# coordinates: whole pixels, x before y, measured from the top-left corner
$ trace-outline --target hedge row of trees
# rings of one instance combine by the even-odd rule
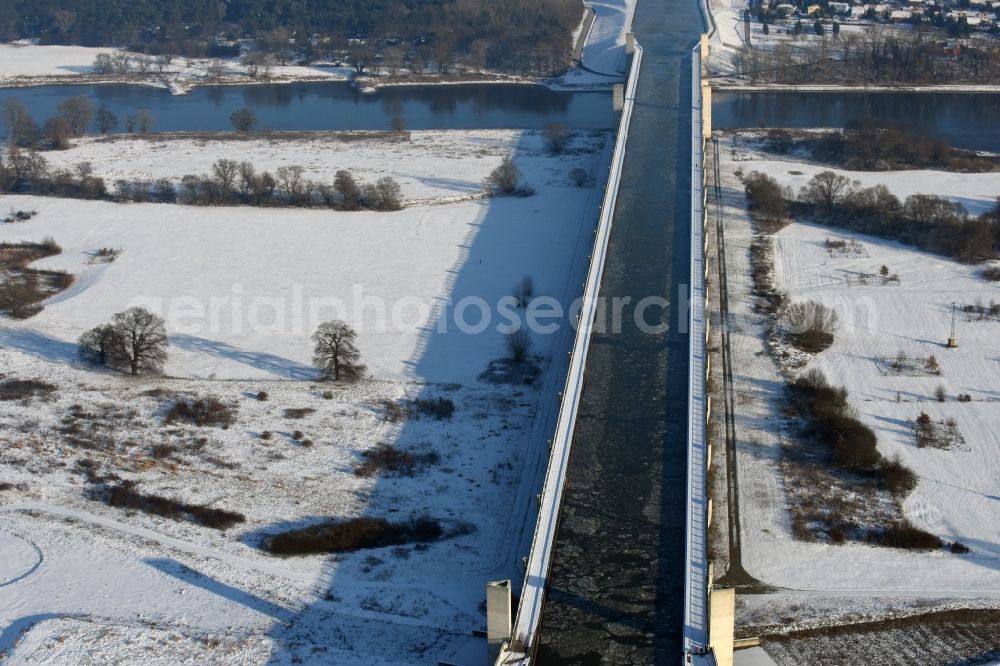
[[[57,108],[57,114],[39,126],[21,100],[17,98],[11,98],[5,101],[0,115],[9,138],[14,144],[21,147],[62,149],[68,147],[69,138],[86,134],[89,127],[104,135],[121,127],[130,133],[147,134],[152,128],[155,122],[149,110],[140,110],[121,121],[107,106],[102,105],[96,109],[88,96],[75,96],[62,101]]]
[[[863,171],[917,169],[939,169],[968,172],[984,172],[998,170],[1000,160],[994,157],[952,147],[945,141],[926,132],[915,132],[899,126],[883,126],[868,118],[853,120],[843,129],[796,138],[790,131],[779,129],[769,130],[764,146],[770,151],[785,154],[802,147],[817,160],[834,165]]]
[[[967,45],[958,56],[943,56],[939,45],[940,37],[918,31],[906,31],[875,25],[862,31],[840,31],[830,39],[805,45],[783,42],[765,48],[745,47],[739,51],[735,60],[737,75],[754,83],[842,83],[854,85],[864,82],[875,84],[903,83],[908,84],[968,82],[984,83],[1000,79],[1000,40],[977,40],[976,45]]]
[[[567,66],[572,50],[572,34],[583,13],[582,0],[370,0],[361,3],[350,0],[303,0],[299,2],[264,0],[234,0],[224,3],[199,3],[186,0],[141,0],[125,3],[108,0],[0,0],[0,41],[37,37],[44,43],[75,44],[90,46],[118,45],[154,55],[225,56],[239,53],[223,41],[252,38],[259,49],[274,54],[279,62],[298,55],[307,59],[323,58],[355,47],[359,57],[381,64],[393,61],[421,66],[432,62],[445,72],[461,59],[476,67],[486,66],[515,73],[550,73]],[[158,68],[160,60],[150,60],[145,67]]]
[[[402,205],[401,186],[392,177],[383,177],[373,183],[362,183],[346,170],[337,171],[333,184],[319,183],[305,178],[305,169],[298,165],[277,167],[273,175],[267,171],[258,171],[251,162],[220,159],[214,163],[210,174],[184,176],[172,200],[194,205],[224,205],[228,204],[265,205],[279,204],[304,207],[321,206],[346,210],[358,210],[364,208],[387,211],[400,209]],[[171,193],[161,189],[160,196],[169,198]],[[135,200],[134,191],[130,200]]]
[[[274,173],[259,171],[249,162],[220,159],[213,166],[211,174],[183,176],[179,189],[171,180],[162,179],[154,183],[120,180],[110,190],[104,179],[95,175],[92,163],[82,162],[69,169],[51,169],[45,157],[32,150],[22,151],[14,146],[6,158],[0,155],[0,192],[16,192],[90,199],[102,199],[124,202],[184,203],[190,205],[229,205],[327,207],[343,210],[369,209],[387,211],[400,209],[402,205],[401,188],[395,179],[386,176],[373,183],[361,183],[347,170],[338,171],[332,184],[319,183],[305,178],[304,168],[296,165],[278,167]]]
[[[122,127],[129,133],[147,134],[155,124],[152,115],[148,110],[141,110],[131,114],[122,121],[106,106],[102,105],[96,109],[88,96],[75,96],[62,101],[57,108],[57,114],[39,126],[21,100],[15,97],[6,100],[0,113],[9,140],[19,147],[63,149],[68,147],[70,137],[85,135],[90,127],[103,135]]]
[[[770,176],[755,171],[745,178],[745,188],[752,210],[767,222],[779,222],[792,213],[817,219],[860,232],[894,239],[933,252],[967,262],[979,262],[1000,257],[1000,197],[995,209],[977,217],[970,216],[963,205],[935,195],[914,194],[901,201],[885,185],[864,188],[857,182],[829,170],[815,175],[796,197],[789,188],[783,188]]]

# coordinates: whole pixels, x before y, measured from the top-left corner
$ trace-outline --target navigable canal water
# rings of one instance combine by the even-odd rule
[[[620,330],[614,330],[614,304],[602,315],[612,328],[592,335],[547,593],[542,612],[536,664],[680,664],[683,646],[689,365],[688,300],[691,261],[692,49],[704,28],[697,1],[690,0],[639,0],[634,27],[644,53],[600,294],[606,304],[627,303]],[[637,322],[635,306],[648,297],[666,298],[667,306],[647,308]]]

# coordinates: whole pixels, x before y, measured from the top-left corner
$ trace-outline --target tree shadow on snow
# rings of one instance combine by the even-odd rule
[[[34,330],[15,328],[0,328],[0,347],[10,347],[47,361],[66,364],[73,364],[78,361],[77,344],[62,341]]]
[[[242,350],[226,343],[188,335],[175,334],[170,336],[170,343],[179,348],[190,351],[194,351],[238,362],[249,366],[287,379],[300,380],[313,380],[317,378],[317,369],[272,354]]]
[[[384,517],[393,522],[427,516],[439,520],[446,531],[463,522],[480,521],[473,531],[431,543],[364,550],[328,558],[336,561],[328,586],[287,625],[274,626],[272,664],[300,661],[319,663],[332,654],[350,654],[357,663],[380,657],[412,663],[487,663],[487,643],[472,633],[486,627],[483,605],[487,581],[512,578],[516,595],[524,579],[519,564],[534,525],[536,469],[544,471],[545,441],[552,433],[531,433],[531,443],[518,450],[515,468],[509,473],[530,488],[519,494],[517,483],[511,487],[508,504],[487,512],[474,500],[476,483],[488,484],[492,455],[508,455],[497,446],[501,435],[475,425],[467,426],[476,436],[461,446],[491,447],[472,469],[461,468],[465,453],[450,453],[441,441],[429,441],[425,418],[404,418],[395,441],[385,442],[403,450],[418,451],[429,446],[442,456],[439,462],[411,476],[378,476],[358,514]],[[590,249],[590,229],[596,224],[602,186],[589,191],[583,219],[554,223],[547,232],[548,210],[558,210],[566,191],[544,185],[534,172],[527,174],[524,183],[540,188],[539,197],[486,199],[476,205],[480,211],[457,246],[459,254],[428,320],[422,330],[407,372],[421,387],[407,395],[410,400],[448,398],[456,400],[456,418],[470,419],[454,381],[474,382],[493,360],[507,356],[504,334],[497,330],[496,304],[526,274],[535,276],[538,296],[551,294],[562,303],[578,296]],[[454,305],[466,297],[481,297],[493,309],[491,323],[483,332],[464,332],[454,325]],[[545,340],[535,334],[535,350],[565,358],[572,335]],[[416,625],[405,609],[379,607],[391,596],[405,606],[418,599],[432,608]],[[514,161],[539,151],[538,136],[526,135],[512,151]],[[572,258],[572,273],[554,275],[549,266],[556,252]],[[536,386],[524,386],[525,400],[559,402],[555,390],[548,396]],[[357,645],[348,627],[387,638]],[[361,602],[358,590],[370,587],[375,601]],[[578,207],[581,200],[569,178],[567,165],[566,185]],[[257,543],[276,525],[248,537]],[[466,320],[477,321],[476,309],[472,309]],[[524,237],[538,227],[537,238]],[[333,624],[345,631],[329,631]],[[454,184],[467,190],[468,182]]]

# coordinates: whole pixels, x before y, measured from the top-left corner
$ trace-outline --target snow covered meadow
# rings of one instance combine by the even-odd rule
[[[36,85],[54,83],[73,83],[99,79],[94,63],[97,55],[102,53],[113,54],[121,51],[115,48],[48,45],[38,45],[24,41],[0,44],[0,85],[7,86]],[[156,65],[138,79],[147,84],[170,88],[174,94],[182,94],[192,85],[204,84],[210,80],[209,71],[215,61],[223,64],[220,81],[224,83],[253,83],[254,79],[249,78],[244,67],[235,59],[216,61],[211,59],[175,57],[161,69]],[[289,65],[276,65],[271,67],[267,83],[279,83],[289,81],[322,80],[336,81],[349,79],[352,69],[345,67]],[[140,56],[132,53],[133,59]]]
[[[54,159],[91,160],[106,177],[170,178],[205,170],[220,156],[251,160],[262,169],[297,158],[311,177],[327,177],[329,165],[355,170],[365,179],[392,173],[401,182],[408,207],[391,213],[266,208],[125,204],[27,196],[0,196],[0,209],[38,211],[29,221],[0,225],[0,243],[55,238],[63,252],[36,262],[37,267],[68,270],[76,284],[45,302],[43,312],[25,321],[0,321],[0,380],[29,379],[52,386],[33,397],[0,402],[0,547],[13,555],[0,564],[0,649],[11,663],[45,662],[256,663],[484,663],[486,642],[471,635],[486,622],[480,608],[487,580],[515,577],[531,531],[530,509],[540,476],[572,327],[533,336],[532,358],[542,373],[531,383],[480,379],[492,361],[507,355],[497,304],[523,275],[533,276],[539,317],[573,303],[582,280],[610,152],[607,135],[581,134],[563,155],[548,155],[538,134],[529,132],[415,133],[413,142],[388,149],[254,142],[85,142]],[[440,521],[447,539],[327,557],[275,558],[259,549],[264,536],[283,528],[360,515],[405,520],[428,515]],[[164,316],[171,344],[164,376],[133,379],[88,368],[77,362],[75,342],[80,333],[134,303]],[[112,506],[90,499],[95,478],[135,480],[142,492],[242,513],[246,521],[224,531]],[[337,317],[355,326],[369,379],[351,386],[315,382],[310,335],[318,322]],[[536,195],[524,198],[472,199],[482,180],[509,150]],[[356,475],[364,454],[386,443],[430,462],[407,475]],[[229,427],[164,422],[167,411],[179,400],[213,397],[233,414]],[[452,400],[456,413],[445,419],[393,410],[425,400]],[[579,188],[568,175],[575,167],[585,170],[599,185]],[[122,251],[112,263],[94,262],[94,253],[105,246]]]
[[[919,476],[918,484],[902,505],[907,520],[947,541],[959,541],[969,547],[970,553],[912,552],[851,543],[807,542],[793,539],[787,482],[781,473],[781,447],[789,436],[779,412],[785,380],[766,350],[764,316],[754,312],[748,250],[755,237],[738,173],[762,172],[796,189],[820,168],[797,159],[778,161],[755,153],[740,136],[726,135],[721,140],[723,204],[731,304],[736,318],[732,337],[744,569],[763,583],[782,588],[779,614],[806,618],[811,601],[828,593],[841,607],[822,611],[827,617],[873,608],[893,596],[936,601],[1000,597],[1000,526],[994,504],[1000,494],[997,373],[1000,368],[1000,320],[970,320],[960,313],[957,321],[958,349],[947,349],[953,304],[1000,301],[1000,287],[983,279],[984,265],[966,265],[886,240],[804,222],[794,222],[773,235],[775,285],[793,300],[815,300],[835,308],[841,317],[834,343],[805,366],[821,370],[834,385],[846,387],[860,419],[877,433],[879,452],[888,457],[896,455]],[[1000,190],[1000,174],[957,174],[928,171],[874,173],[839,172],[868,186],[883,183],[900,198],[916,192],[939,195],[963,203],[974,214],[992,207]],[[954,418],[963,440],[947,449],[916,446],[912,423],[923,410],[936,422]],[[920,360],[933,355],[940,364],[940,374],[892,371],[890,364],[901,355]],[[861,279],[865,275],[877,275],[884,264],[899,282]],[[850,253],[832,251],[827,241],[857,242]],[[760,598],[750,605],[768,604],[770,599]],[[939,384],[944,390],[943,402],[936,394]]]

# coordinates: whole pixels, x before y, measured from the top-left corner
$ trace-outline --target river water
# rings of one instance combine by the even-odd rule
[[[247,106],[259,117],[260,128],[278,130],[383,130],[391,128],[393,118],[400,117],[409,129],[537,129],[555,121],[580,129],[609,128],[616,124],[610,95],[606,92],[557,92],[540,85],[497,84],[474,84],[388,87],[372,93],[361,93],[346,82],[312,82],[304,83],[197,87],[186,95],[174,96],[164,89],[126,84],[66,85],[0,89],[0,106],[10,97],[22,100],[39,124],[56,114],[59,102],[76,95],[87,95],[97,105],[106,104],[120,120],[140,110],[149,110],[154,119],[154,131],[231,131],[230,113]]]
[[[0,88],[0,106],[8,98],[21,98],[39,124],[55,114],[60,101],[76,95],[87,95],[97,104],[105,104],[121,119],[140,110],[150,110],[155,120],[154,131],[231,131],[230,114],[238,108],[250,107],[260,119],[260,128],[279,130],[374,130],[390,128],[394,117],[401,117],[410,129],[537,129],[555,121],[580,129],[608,128],[616,124],[608,92],[557,92],[540,85],[474,84],[385,88],[373,93],[360,93],[346,82],[311,82],[307,83],[218,86],[198,87],[185,96],[173,96],[166,89],[121,84],[40,86],[21,88]],[[1000,113],[1000,93],[838,92],[717,92],[713,96],[713,122],[716,129],[771,127],[841,127],[853,119],[868,116],[938,135],[959,147],[1000,152],[1000,132],[995,131]]]
[[[1000,152],[1000,93],[856,92],[713,92],[713,125],[715,129],[770,127],[804,128],[813,127],[842,127],[853,119],[870,117],[878,121],[905,126],[920,132],[935,135],[958,147],[973,150]]]

